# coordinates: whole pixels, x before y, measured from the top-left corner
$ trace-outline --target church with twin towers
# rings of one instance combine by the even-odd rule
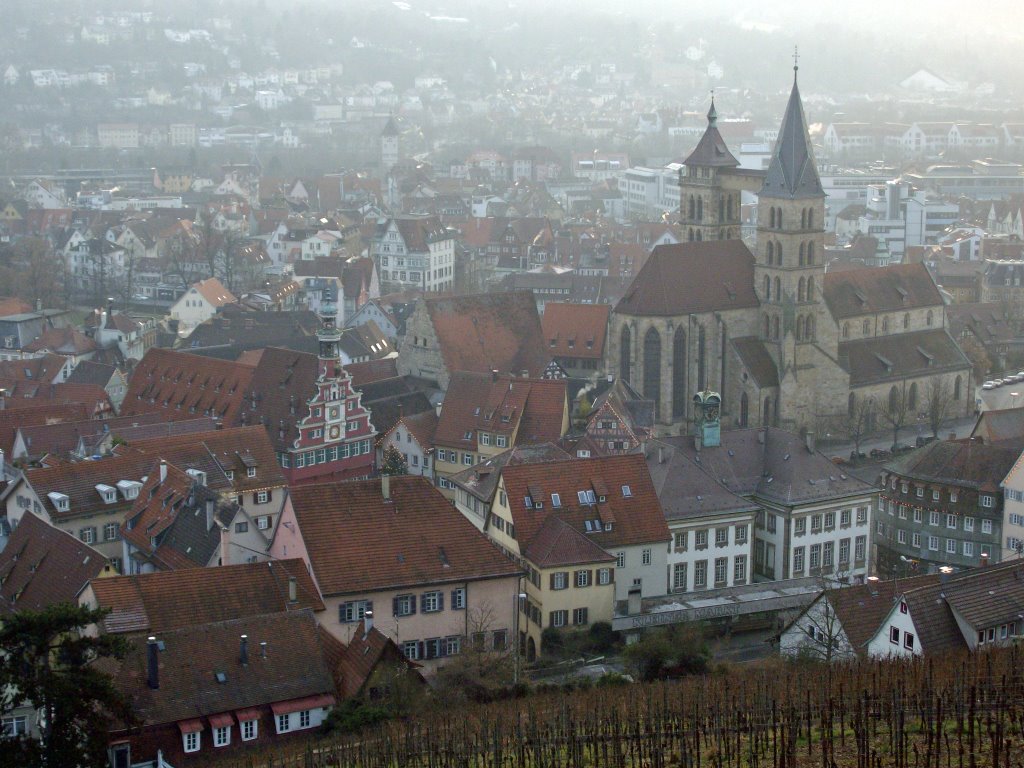
[[[948,332],[944,298],[924,264],[901,264],[876,268],[828,270],[824,226],[827,201],[819,176],[794,67],[793,83],[768,171],[742,169],[719,132],[713,99],[704,133],[680,173],[680,224],[686,241],[656,248],[611,314],[609,369],[655,404],[657,434],[689,433],[694,416],[693,395],[710,389],[722,395],[722,428],[773,426],[841,433],[853,418],[866,418],[868,428],[885,428],[885,411],[907,410],[906,426],[914,425],[930,398],[944,398],[952,419],[973,412],[972,366]],[[745,191],[757,194],[756,246],[753,253],[741,238],[741,195]]]

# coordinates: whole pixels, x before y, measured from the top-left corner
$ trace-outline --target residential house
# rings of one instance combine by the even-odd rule
[[[178,323],[178,333],[185,335],[194,327],[214,316],[220,308],[237,302],[236,298],[215,276],[196,283],[169,308],[169,316]]]
[[[548,351],[552,358],[571,378],[589,378],[604,372],[605,364],[605,345],[610,309],[609,305],[595,305],[555,303],[548,302],[540,319]]]
[[[78,363],[67,379],[67,383],[90,385],[102,387],[109,397],[115,412],[119,410],[127,391],[127,378],[124,372],[115,366],[89,360],[83,360]]]
[[[373,244],[371,252],[379,270],[381,281],[392,290],[420,289],[425,292],[450,291],[454,283],[455,253],[455,233],[442,225],[436,216],[422,217],[403,216],[387,220],[379,225]]]
[[[506,650],[516,628],[516,604],[522,570],[469,523],[424,477],[383,477],[377,480],[301,485],[291,491],[271,549],[272,557],[302,557],[308,564],[327,608],[322,623],[346,643],[352,641],[361,621],[372,615],[374,626],[395,642],[409,659],[423,663],[428,670],[435,670],[448,657],[458,655],[470,635],[482,636],[487,648]]]
[[[23,355],[40,356],[51,354],[66,358],[73,369],[79,362],[91,359],[97,352],[98,346],[93,340],[71,327],[62,328],[45,328],[40,335],[27,344],[22,349]]]
[[[521,602],[520,633],[528,659],[541,651],[542,631],[550,627],[582,627],[600,621],[610,621],[616,602],[625,603],[632,593],[645,597],[666,594],[667,552],[670,537],[665,518],[643,456],[634,455],[508,465],[502,469],[497,494],[484,525],[484,532],[527,569],[526,599]]]
[[[457,370],[488,374],[495,370],[502,374],[537,377],[542,375],[551,359],[545,348],[540,320],[532,295],[528,292],[509,292],[459,296],[447,298],[423,298],[406,321],[405,330],[399,337],[399,373],[436,381],[440,389],[447,390],[452,376]]]
[[[377,440],[377,466],[382,468],[384,453],[390,446],[400,452],[404,460],[408,474],[419,475],[428,478],[433,484],[434,476],[434,436],[438,421],[437,413],[433,409],[419,413],[401,416],[394,425]]]
[[[1000,483],[1003,493],[1003,511],[1000,562],[1024,555],[1024,463],[1019,456]],[[997,420],[1001,422],[1014,422],[1014,432],[1018,432],[1024,412],[1016,409],[1009,409],[1004,411],[986,411],[985,415],[991,420]]]
[[[1021,440],[990,444],[979,437],[935,442],[885,464],[879,478],[880,497],[875,532],[878,574],[900,576],[914,571],[932,572],[944,566],[960,569],[1000,561],[1002,554],[1003,493],[1000,486],[1017,461],[1021,451]]]
[[[454,496],[448,477],[512,447],[556,441],[568,431],[569,419],[566,380],[524,379],[504,375],[460,372],[452,375],[435,429],[433,442],[435,449],[434,469],[440,487],[447,497]]]
[[[600,452],[607,455],[633,452],[645,444],[653,436],[654,418],[654,401],[644,398],[625,380],[617,378],[603,391],[597,389],[584,430],[588,439],[600,447]],[[584,390],[582,397],[589,396]]]

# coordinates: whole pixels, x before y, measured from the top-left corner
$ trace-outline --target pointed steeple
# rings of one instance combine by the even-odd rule
[[[686,167],[739,167],[739,162],[731,153],[717,127],[717,113],[712,95],[711,105],[707,115],[708,125],[697,145],[688,157],[683,161]]]
[[[794,82],[771,162],[760,195],[793,199],[820,198],[825,197],[817,170],[797,81],[798,66],[794,65]]]

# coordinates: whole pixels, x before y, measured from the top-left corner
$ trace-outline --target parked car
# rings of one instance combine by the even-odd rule
[[[936,440],[935,436],[918,436],[916,439],[916,446],[920,448]]]
[[[982,386],[982,390],[992,390],[996,388],[994,381],[986,381]]]
[[[867,454],[863,452],[859,452],[851,451],[850,455],[850,459],[853,460],[863,459],[867,458]]]
[[[890,451],[883,449],[876,448],[870,450],[869,457],[876,459],[887,458],[891,455]]]

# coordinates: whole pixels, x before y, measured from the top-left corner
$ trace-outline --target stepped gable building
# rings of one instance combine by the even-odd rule
[[[164,350],[150,350],[133,374],[123,406],[124,415],[161,411],[173,418],[194,418],[197,414],[213,416],[229,426],[261,425],[266,429],[288,483],[367,476],[372,472],[374,428],[370,416],[340,359],[341,330],[337,325],[337,306],[326,300],[321,306],[316,355],[277,348],[264,349],[256,363],[231,362]]]
[[[739,238],[739,191],[753,189],[756,172],[740,171],[718,132],[713,106],[705,135],[685,163],[687,173],[680,179],[681,219],[688,242],[657,246],[614,310],[610,319],[608,369],[655,403],[655,430],[663,434],[685,429],[692,417],[692,393],[714,388],[722,394],[723,423],[728,426],[820,427],[853,412],[864,397],[880,405],[925,391],[932,381],[941,381],[957,401],[954,417],[968,414],[971,366],[946,329],[945,307],[932,279],[923,265],[906,265],[825,275],[824,251],[825,195],[819,177],[795,78],[770,166],[759,183],[757,243],[754,253]]]

